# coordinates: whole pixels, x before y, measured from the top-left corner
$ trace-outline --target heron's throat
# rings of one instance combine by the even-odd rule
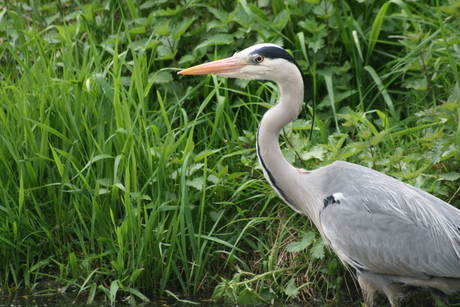
[[[294,202],[291,196],[293,187],[286,185],[298,172],[283,156],[279,145],[279,135],[282,128],[297,117],[301,109],[303,96],[303,87],[299,91],[284,91],[281,88],[281,98],[278,104],[266,112],[261,121],[257,135],[257,152],[260,164],[266,179],[277,193],[285,202],[296,210]]]

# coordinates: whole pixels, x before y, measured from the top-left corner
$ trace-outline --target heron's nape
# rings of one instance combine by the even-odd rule
[[[264,114],[257,133],[256,148],[259,161],[265,177],[282,200],[297,212],[307,215],[319,230],[325,243],[331,247],[344,264],[356,270],[358,282],[361,288],[366,306],[373,306],[375,292],[385,294],[392,307],[398,306],[406,288],[430,289],[449,296],[460,291],[460,210],[428,193],[381,173],[365,167],[350,163],[339,161],[312,171],[300,170],[289,164],[282,155],[278,140],[281,129],[299,115],[304,95],[305,78],[299,66],[288,52],[275,44],[258,44],[235,54],[229,58],[193,67],[179,72],[186,75],[214,74],[227,77],[275,81],[280,88],[280,98],[278,103]]]

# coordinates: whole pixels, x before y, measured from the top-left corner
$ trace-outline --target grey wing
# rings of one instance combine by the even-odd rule
[[[423,279],[432,276],[460,278],[460,258],[458,252],[460,248],[460,243],[457,236],[449,238],[443,235],[433,235],[433,230],[392,214],[384,212],[371,212],[365,208],[378,207],[357,196],[347,196],[339,193],[337,199],[331,198],[320,213],[320,217],[323,235],[333,249],[343,261],[357,269],[369,270],[377,273],[417,277]]]

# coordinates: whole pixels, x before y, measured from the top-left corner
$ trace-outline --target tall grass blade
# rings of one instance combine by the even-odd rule
[[[365,66],[364,68],[371,76],[380,92],[380,93],[383,97],[390,112],[395,118],[398,118],[393,102],[385,87],[382,83],[380,78],[376,72],[373,68],[369,66]]]

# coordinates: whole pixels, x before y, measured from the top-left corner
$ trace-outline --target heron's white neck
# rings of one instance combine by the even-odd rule
[[[304,86],[302,77],[297,69],[297,74],[286,76],[285,80],[280,79],[276,80],[280,88],[280,100],[278,104],[266,112],[262,119],[258,130],[257,139],[257,152],[259,160],[265,176],[267,180],[282,199],[295,210],[313,218],[316,212],[305,212],[305,206],[299,207],[300,201],[307,201],[309,204],[314,198],[313,191],[303,191],[305,199],[297,199],[296,186],[300,174],[299,170],[289,164],[282,154],[279,144],[279,135],[282,128],[297,117],[301,109],[304,95]]]
[[[287,172],[295,171],[295,168],[286,161],[281,152],[279,145],[279,136],[281,129],[296,118],[301,110],[304,90],[302,79],[298,82],[286,82],[278,83],[280,86],[280,98],[279,102],[265,113],[260,123],[257,135],[257,151],[259,159],[265,175],[268,181],[273,185],[272,179],[268,178],[268,172],[270,172],[275,176]]]

